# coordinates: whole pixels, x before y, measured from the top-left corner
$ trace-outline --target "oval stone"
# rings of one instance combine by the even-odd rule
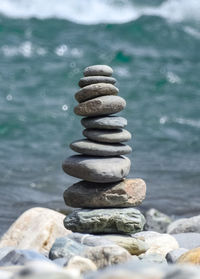
[[[146,185],[144,180],[138,178],[136,179],[125,179],[119,182],[109,183],[104,184],[85,181],[81,181],[72,185],[67,189],[65,191],[63,195],[66,205],[77,208],[81,207],[84,208],[100,208],[111,207],[109,208],[116,207],[132,207],[140,205],[145,198],[146,192]],[[88,196],[90,197],[88,200]]]
[[[110,208],[108,209],[85,209],[75,210],[64,219],[64,226],[68,229],[74,232],[93,233],[112,233],[133,234],[142,230],[145,222],[145,218],[140,211],[134,208]]]
[[[127,154],[131,152],[132,150],[130,146],[119,143],[114,144],[100,143],[91,141],[86,139],[82,139],[82,140],[75,141],[70,144],[70,148],[76,152],[87,155],[98,156],[115,156]]]
[[[84,72],[84,76],[111,76],[113,73],[113,71],[111,67],[106,65],[92,65],[94,66],[89,66],[85,68],[83,74]]]
[[[111,157],[103,157],[78,155],[74,155],[69,157],[64,161],[62,166],[64,171],[65,172],[70,175],[87,181],[103,183],[119,181],[128,175],[130,168],[131,163],[129,159],[125,156]]]
[[[91,129],[86,129],[84,130],[83,131],[83,135],[89,139],[95,141],[99,142],[112,143],[117,143],[127,141],[131,139],[131,133],[124,129],[109,130]]]
[[[127,121],[126,119],[122,117],[112,116],[105,116],[103,117],[90,117],[84,118],[81,120],[81,124],[86,128],[107,129],[116,129],[123,128],[127,125]]]
[[[78,91],[75,95],[76,100],[80,103],[86,101],[100,96],[111,95],[117,95],[119,91],[118,88],[111,84],[107,83],[98,83],[96,84],[92,84],[84,87]]]
[[[126,101],[122,98],[118,96],[101,96],[79,104],[79,105],[74,108],[75,115],[76,114],[82,116],[93,116],[104,115],[113,114],[119,112],[124,109],[126,105]]]
[[[100,76],[89,76],[81,78],[78,84],[81,88],[91,84],[101,83],[105,83],[114,84],[116,83],[116,79],[112,77]]]

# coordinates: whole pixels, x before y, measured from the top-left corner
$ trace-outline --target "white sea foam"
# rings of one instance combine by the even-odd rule
[[[172,21],[196,20],[200,21],[200,0],[167,0],[157,7],[145,6],[139,6],[134,3],[134,1],[128,0],[67,0],[13,0],[0,0],[0,13],[9,17],[20,18],[28,18],[35,17],[40,19],[53,18],[57,18],[69,20],[77,23],[86,24],[111,23],[122,23],[135,20],[143,15],[154,15],[162,17]]]

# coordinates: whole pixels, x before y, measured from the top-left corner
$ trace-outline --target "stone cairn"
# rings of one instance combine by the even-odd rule
[[[63,163],[63,170],[68,174],[82,180],[69,187],[64,193],[64,198],[66,205],[79,209],[75,210],[64,219],[64,226],[68,229],[74,232],[100,234],[132,234],[142,230],[145,222],[144,216],[135,207],[141,203],[145,197],[146,191],[146,187],[145,182],[141,179],[126,179],[125,177],[129,174],[131,162],[125,155],[132,151],[131,146],[121,143],[131,139],[131,134],[123,128],[128,124],[125,118],[112,115],[119,112],[125,108],[126,104],[125,100],[117,95],[119,91],[114,85],[117,81],[112,76],[113,71],[111,67],[104,65],[95,65],[85,68],[84,73],[84,77],[80,79],[79,84],[81,88],[74,96],[79,103],[74,109],[75,114],[85,117],[80,121],[84,127],[83,134],[85,138],[71,143],[69,148],[80,154],[68,157]]]

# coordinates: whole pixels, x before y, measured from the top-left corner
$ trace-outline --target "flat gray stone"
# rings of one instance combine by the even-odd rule
[[[85,181],[81,181],[72,185],[67,189],[65,191],[63,195],[66,205],[73,207],[80,208],[80,207],[85,208],[97,208],[128,207],[132,207],[140,205],[145,198],[146,192],[146,185],[143,179],[135,178],[137,179],[125,179],[119,182],[109,183],[97,183]]]
[[[118,209],[113,208],[111,209],[82,209],[74,211],[70,214],[64,219],[64,226],[68,229],[74,232],[99,233],[114,233],[131,234],[142,230],[145,222],[145,218],[140,211],[134,208],[124,208]]]
[[[81,88],[91,84],[101,83],[105,83],[114,84],[116,83],[116,79],[112,77],[102,76],[89,76],[81,78],[78,84]]]
[[[108,130],[92,129],[88,129],[88,128],[83,131],[83,135],[89,139],[94,141],[108,143],[117,143],[127,141],[131,139],[131,133],[124,129]]]
[[[89,66],[85,68],[83,72],[84,74],[84,76],[111,76],[113,73],[113,71],[111,67],[106,65],[92,65],[94,66]]]
[[[170,263],[176,263],[176,262],[180,256],[187,252],[189,250],[184,248],[179,248],[174,250],[173,250],[167,253],[166,258],[167,262]]]
[[[95,84],[92,84],[84,87],[78,91],[75,95],[76,100],[80,103],[84,102],[91,99],[101,96],[110,95],[117,95],[119,91],[118,88],[111,84],[107,83],[99,83]]]
[[[79,105],[74,108],[74,113],[81,116],[96,116],[112,114],[117,113],[124,109],[126,105],[126,101],[122,98],[118,96],[102,96],[87,101],[79,104]]]
[[[110,157],[85,156],[83,155],[75,155],[70,157],[69,157],[64,161],[62,166],[64,171],[65,172],[70,175],[87,181],[103,183],[119,181],[128,175],[130,168],[131,162],[126,156]]]
[[[119,143],[115,143],[111,144],[107,143],[100,143],[91,141],[86,139],[82,139],[71,143],[70,146],[70,148],[76,152],[87,155],[98,156],[115,156],[127,154],[131,152],[132,150],[130,146],[128,145],[123,144]]]
[[[126,119],[122,117],[112,116],[105,116],[101,117],[92,117],[82,118],[81,120],[81,124],[86,128],[104,129],[118,129],[123,128],[127,125],[127,121]]]

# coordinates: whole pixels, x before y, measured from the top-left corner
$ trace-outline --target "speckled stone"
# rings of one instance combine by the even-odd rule
[[[91,141],[86,139],[82,139],[82,140],[75,141],[70,144],[70,148],[76,152],[87,155],[96,156],[113,156],[124,155],[130,153],[132,150],[132,148],[128,145],[123,144],[119,143],[110,144],[108,143],[100,143]]]
[[[126,105],[126,101],[122,98],[118,96],[102,96],[87,101],[79,104],[79,105],[74,108],[74,113],[81,116],[96,116],[112,114],[117,113],[124,109]]]
[[[77,208],[81,207],[84,208],[103,208],[110,207],[108,208],[117,207],[115,208],[124,207],[132,207],[140,205],[145,198],[146,192],[146,185],[143,179],[125,179],[119,182],[111,183],[97,183],[85,181],[80,181],[74,184],[65,190],[63,195],[66,205]]]
[[[83,74],[84,72],[84,76],[111,76],[113,73],[113,71],[111,67],[106,65],[92,65],[94,66],[89,66],[85,68]]]
[[[83,135],[89,139],[94,141],[108,143],[117,143],[127,141],[131,139],[131,135],[127,130],[123,129],[109,130],[91,129],[86,129],[83,131]]]
[[[100,96],[111,95],[117,95],[119,91],[118,88],[111,84],[107,83],[98,83],[96,84],[92,84],[84,87],[78,91],[75,95],[76,100],[80,103],[86,101]]]
[[[145,218],[140,211],[134,208],[124,208],[118,209],[113,208],[111,209],[82,209],[74,211],[70,214],[64,219],[64,226],[68,229],[74,232],[100,233],[114,233],[131,234],[142,230],[145,222]]]
[[[123,128],[127,125],[127,121],[125,118],[116,116],[104,116],[102,117],[90,117],[84,118],[81,120],[81,124],[86,128],[103,129],[118,129]]]
[[[70,157],[69,157],[64,161],[62,166],[64,171],[65,172],[70,175],[87,181],[103,183],[119,181],[128,175],[130,168],[131,162],[126,156],[106,157],[89,156],[79,155],[75,155]]]
[[[78,84],[81,88],[91,84],[101,83],[105,83],[114,84],[116,83],[116,79],[112,77],[102,76],[89,76],[81,78]]]

